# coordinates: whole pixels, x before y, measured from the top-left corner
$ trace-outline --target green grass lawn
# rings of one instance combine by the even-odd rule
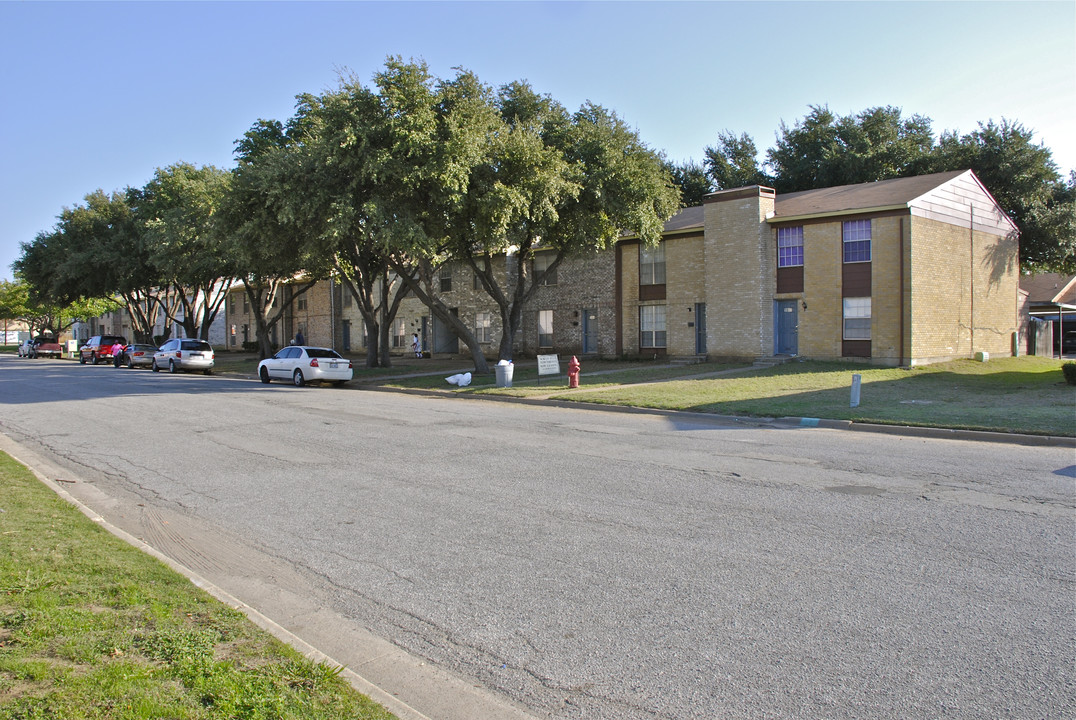
[[[494,374],[474,375],[470,386],[458,390],[445,382],[445,377],[466,368],[426,376],[379,379],[368,375],[363,380],[393,387],[430,389],[475,396],[547,397],[560,400],[755,417],[801,417],[839,419],[873,423],[999,431],[1076,437],[1076,386],[1065,384],[1060,360],[1029,356],[1017,358],[996,358],[986,363],[964,360],[903,369],[845,362],[795,361],[763,370],[713,363],[668,367],[648,363],[584,362],[580,389],[568,390],[565,375],[539,380],[533,363],[518,363],[514,369],[513,388],[496,388]],[[850,408],[850,391],[853,373],[862,376],[860,407]],[[724,373],[713,377],[684,378],[708,373]]]
[[[764,417],[805,417],[854,420],[862,422],[1076,436],[1076,386],[1067,385],[1062,375],[1062,361],[1036,357],[994,359],[986,363],[964,360],[905,369],[831,362],[795,362],[760,371],[708,379],[673,381],[650,385],[624,386],[594,391],[586,387],[553,395],[559,399],[642,407]],[[861,405],[849,408],[853,372],[862,375]]]
[[[0,720],[61,719],[168,720],[389,719],[393,715],[352,689],[334,668],[308,660],[155,559],[117,539],[46,488],[22,466],[0,452]]]

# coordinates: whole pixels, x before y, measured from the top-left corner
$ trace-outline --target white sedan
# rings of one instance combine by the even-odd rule
[[[262,382],[268,384],[272,379],[289,380],[297,386],[302,386],[306,383],[315,381],[328,382],[339,385],[351,380],[353,376],[352,362],[344,358],[334,350],[328,348],[304,346],[289,346],[282,349],[272,357],[261,361],[258,367],[258,375]]]

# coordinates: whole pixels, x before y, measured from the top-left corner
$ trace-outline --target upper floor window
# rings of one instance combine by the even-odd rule
[[[846,263],[871,262],[871,220],[861,220],[847,221],[843,223],[843,261]]]
[[[440,270],[439,276],[440,284],[440,292],[450,292],[452,289],[452,270],[450,266],[444,265]]]
[[[659,242],[659,244],[653,247],[642,246],[640,250],[639,269],[639,285],[664,285],[666,281],[665,247],[663,242]]]
[[[778,267],[803,266],[803,226],[777,228],[777,251]]]
[[[300,311],[306,310],[307,304],[307,299],[305,295],[300,295],[296,300],[297,310]]]
[[[549,268],[555,258],[555,254],[551,253],[542,253],[535,255],[533,264],[535,277],[542,286],[552,286],[557,284],[557,273],[555,268],[550,272]]]

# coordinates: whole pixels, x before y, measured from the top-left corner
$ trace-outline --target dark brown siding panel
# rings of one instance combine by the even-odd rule
[[[643,301],[666,300],[666,285],[661,284],[659,285],[641,285],[639,288],[639,300]]]
[[[871,341],[867,340],[843,340],[842,357],[860,357],[871,358]]]
[[[847,263],[842,265],[842,297],[871,297],[871,262]]]
[[[777,268],[777,284],[776,291],[778,294],[803,292],[804,288],[804,268],[801,266],[795,267]]]

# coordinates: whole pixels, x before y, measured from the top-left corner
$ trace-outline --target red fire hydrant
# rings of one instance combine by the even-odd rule
[[[569,388],[578,388],[579,384],[580,363],[576,356],[573,356],[570,361],[568,367]]]

